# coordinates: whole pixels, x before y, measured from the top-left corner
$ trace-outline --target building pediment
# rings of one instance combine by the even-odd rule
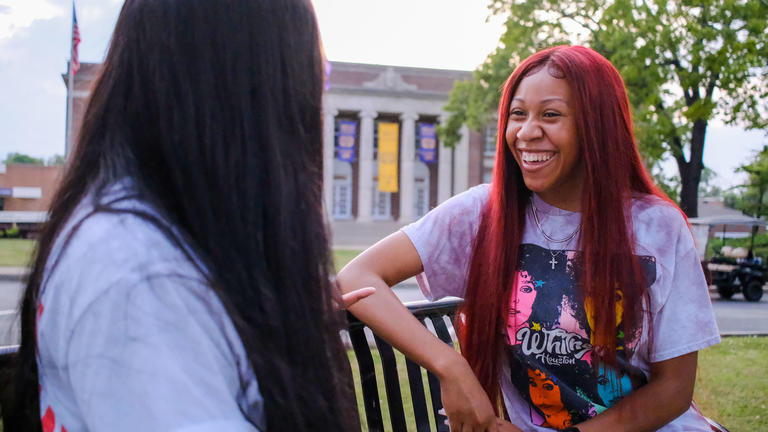
[[[405,82],[401,74],[397,72],[391,67],[387,67],[376,79],[365,82],[361,85],[365,88],[370,89],[392,91],[417,91],[419,86]]]

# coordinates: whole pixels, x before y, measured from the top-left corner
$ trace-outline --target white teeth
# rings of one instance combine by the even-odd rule
[[[522,152],[522,157],[523,161],[528,162],[543,162],[547,161],[553,157],[555,153],[549,152]]]

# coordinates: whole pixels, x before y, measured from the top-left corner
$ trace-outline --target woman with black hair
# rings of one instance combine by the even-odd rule
[[[338,368],[347,361],[337,332],[343,324],[333,307],[342,300],[329,284],[330,260],[321,202],[323,62],[314,12],[308,0],[127,0],[119,16],[106,60],[91,95],[78,142],[40,240],[22,306],[22,339],[14,407],[3,406],[7,427],[49,431],[207,431],[236,430],[345,431],[358,424],[348,374]]]

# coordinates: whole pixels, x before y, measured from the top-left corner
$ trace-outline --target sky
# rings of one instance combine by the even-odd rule
[[[474,70],[495,47],[502,32],[502,20],[498,16],[488,19],[487,0],[312,0],[316,10],[326,53],[329,60],[433,68]],[[0,161],[11,151],[44,158],[63,153],[66,116],[66,89],[60,74],[66,71],[71,33],[71,2],[67,0],[0,0],[0,132]],[[714,184],[725,187],[742,183],[744,174],[733,174],[736,167],[750,160],[751,156],[768,142],[764,132],[744,130],[713,121],[708,129],[703,162],[718,174]],[[77,12],[81,37],[80,62],[99,62],[103,60],[123,0],[77,0]],[[669,176],[676,173],[675,162],[669,161],[663,165]]]

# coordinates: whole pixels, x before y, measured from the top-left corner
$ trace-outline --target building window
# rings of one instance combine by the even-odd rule
[[[483,173],[482,183],[490,183],[492,180],[492,171],[488,170]]]
[[[485,140],[484,151],[485,155],[494,155],[496,151],[497,135],[497,124],[493,123],[494,124],[488,124],[485,129]]]
[[[373,189],[372,218],[375,220],[387,220],[391,219],[391,193],[387,192],[380,192],[378,185],[378,178],[374,179]]]

